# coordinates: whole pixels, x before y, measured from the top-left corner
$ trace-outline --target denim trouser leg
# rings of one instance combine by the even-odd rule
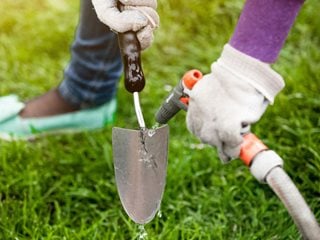
[[[76,33],[75,39],[71,49],[71,60],[64,73],[64,78],[58,89],[61,95],[69,102],[74,105],[82,108],[99,105],[104,103],[116,96],[117,84],[122,72],[122,64],[116,34],[109,30],[109,28],[100,22],[97,18],[91,2],[91,0],[81,0],[81,7],[80,18]]]

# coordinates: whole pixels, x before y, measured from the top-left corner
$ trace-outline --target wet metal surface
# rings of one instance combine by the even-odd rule
[[[152,220],[159,209],[165,185],[167,166],[169,127],[166,125],[155,129],[133,130],[114,127],[112,134],[113,156],[117,188],[123,207],[131,219],[137,223],[144,224]]]

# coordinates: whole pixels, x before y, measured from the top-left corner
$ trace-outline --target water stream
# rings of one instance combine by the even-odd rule
[[[139,231],[137,240],[147,240],[148,235],[143,224],[142,224],[138,226]]]

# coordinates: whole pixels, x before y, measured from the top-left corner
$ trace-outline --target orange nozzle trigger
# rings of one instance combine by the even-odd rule
[[[189,97],[181,97],[180,100],[183,104],[188,105],[189,101]]]

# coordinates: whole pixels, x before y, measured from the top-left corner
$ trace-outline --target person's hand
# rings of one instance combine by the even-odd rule
[[[212,72],[204,76],[194,87],[189,93],[190,97],[189,105],[187,115],[187,125],[189,130],[198,137],[203,142],[217,147],[220,159],[224,162],[228,161],[239,156],[242,139],[242,134],[249,131],[250,125],[258,121],[267,108],[268,104],[272,104],[276,95],[284,86],[284,82],[281,76],[271,69],[269,65],[244,54],[227,44],[224,49],[220,58],[212,64],[211,68]]]
[[[159,23],[159,17],[156,11],[157,4],[157,0],[119,0],[123,6],[123,10],[121,12],[117,6],[118,0],[92,0],[93,5],[100,21],[109,26],[112,30],[116,32],[123,33],[128,31],[132,31],[137,32],[137,37],[140,43],[141,49],[145,49],[150,46],[153,40],[153,31],[158,27]]]

